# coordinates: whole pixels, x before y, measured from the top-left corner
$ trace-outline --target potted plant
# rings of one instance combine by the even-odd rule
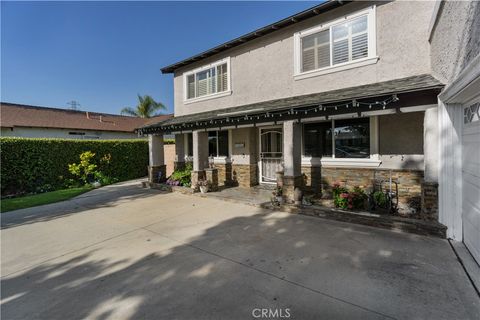
[[[274,202],[279,205],[281,205],[283,202],[283,191],[282,187],[278,186],[277,186],[272,193],[273,197],[273,202]]]
[[[204,179],[198,181],[198,186],[202,194],[203,193],[207,193],[209,191],[210,187],[210,182]]]

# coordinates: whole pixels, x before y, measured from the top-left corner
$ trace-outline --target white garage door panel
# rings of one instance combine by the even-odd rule
[[[464,122],[462,138],[462,177],[463,183],[462,194],[462,214],[464,243],[470,251],[476,260],[480,263],[480,123],[477,109]],[[467,112],[464,116],[467,118]]]

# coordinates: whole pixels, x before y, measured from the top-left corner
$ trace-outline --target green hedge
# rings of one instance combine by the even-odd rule
[[[86,151],[93,151],[96,155],[96,161],[106,154],[112,155],[110,163],[103,173],[108,176],[122,181],[141,177],[147,175],[148,157],[148,140],[86,140],[19,138],[0,138],[1,166],[1,187],[2,195],[17,194],[27,192],[33,192],[46,185],[50,185],[52,190],[62,188],[66,179],[73,178],[68,170],[68,163],[78,163],[80,154]]]

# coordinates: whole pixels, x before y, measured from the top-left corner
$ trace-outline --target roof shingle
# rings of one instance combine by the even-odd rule
[[[136,129],[143,126],[165,120],[172,117],[172,114],[158,116],[151,118],[142,118],[101,113],[72,110],[7,103],[0,103],[0,127],[24,127],[59,128],[86,130],[125,132],[135,132]]]

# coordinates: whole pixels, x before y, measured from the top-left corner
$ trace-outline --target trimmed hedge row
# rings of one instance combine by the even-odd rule
[[[148,140],[83,140],[31,138],[0,138],[1,168],[1,195],[16,194],[35,191],[43,186],[48,185],[53,189],[58,189],[63,187],[66,179],[73,178],[68,170],[68,164],[80,162],[79,155],[86,151],[91,151],[96,154],[95,160],[99,160],[103,155],[110,154],[111,158],[110,165],[102,172],[109,177],[118,179],[119,181],[137,178],[147,175],[148,157]]]

